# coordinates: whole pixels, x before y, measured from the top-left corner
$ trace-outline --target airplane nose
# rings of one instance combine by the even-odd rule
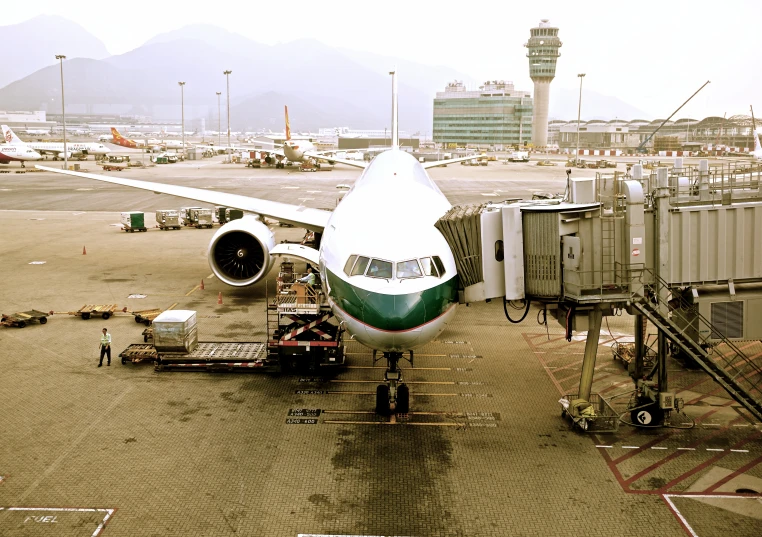
[[[374,336],[378,335],[375,329],[385,332],[393,332],[394,347],[409,348],[414,345],[421,333],[421,327],[426,321],[426,308],[424,300],[420,293],[401,294],[392,294],[399,293],[399,281],[395,283],[382,289],[363,304],[363,319],[367,327],[368,336]]]

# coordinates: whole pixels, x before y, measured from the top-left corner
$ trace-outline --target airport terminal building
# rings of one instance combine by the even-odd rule
[[[494,147],[500,149],[506,146],[523,145],[530,142],[532,133],[533,100],[530,92],[515,90],[513,82],[499,81],[487,81],[475,91],[469,91],[462,82],[457,81],[449,83],[443,92],[437,92],[433,105],[433,140],[447,147],[466,146]]]

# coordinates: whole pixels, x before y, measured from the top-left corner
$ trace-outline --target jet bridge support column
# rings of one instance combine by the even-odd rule
[[[634,369],[630,370],[631,377],[636,380],[642,378],[643,374],[643,365],[646,352],[645,339],[646,326],[645,317],[641,314],[636,314],[634,317],[634,332],[635,342],[634,340],[635,350]]]
[[[668,279],[669,275],[669,268],[670,246],[669,242],[670,232],[670,198],[668,168],[657,168],[657,230],[658,244],[656,269],[657,283],[659,278]],[[668,388],[667,368],[668,340],[664,332],[660,330],[658,334],[658,386],[659,392],[665,392]],[[660,314],[666,318],[669,313],[668,301],[670,297],[668,288],[664,285],[657,285],[658,293],[658,307]]]
[[[594,373],[602,320],[602,310],[597,307],[588,312],[588,330],[578,393],[578,399],[586,401],[590,401]]]

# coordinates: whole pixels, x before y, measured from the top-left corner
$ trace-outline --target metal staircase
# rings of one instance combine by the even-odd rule
[[[704,317],[699,314],[695,305],[691,304],[681,296],[675,294],[664,280],[653,273],[653,284],[647,287],[646,297],[633,303],[634,307],[644,315],[678,347],[699,365],[739,403],[745,407],[753,416],[762,422],[762,367],[756,364]],[[730,352],[715,352],[715,348],[721,344]],[[663,303],[664,299],[659,297],[670,297],[667,304]]]

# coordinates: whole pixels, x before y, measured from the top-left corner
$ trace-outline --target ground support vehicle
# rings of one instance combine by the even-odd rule
[[[3,314],[0,317],[0,325],[10,327],[15,327],[22,328],[31,322],[37,321],[41,324],[47,324],[47,317],[51,314],[48,312],[44,312],[36,310],[30,310],[23,312],[17,312],[9,315]]]
[[[149,326],[143,330],[142,334],[144,343],[148,343],[149,340],[153,341],[153,327]]]
[[[319,167],[319,164],[316,164],[309,161],[303,161],[299,166],[299,171],[304,172],[314,172],[318,171]]]
[[[213,213],[212,209],[202,208],[192,208],[190,212],[191,214],[191,225],[199,229],[204,228],[213,228]]]
[[[277,360],[282,372],[313,372],[321,369],[344,365],[345,360],[344,347],[342,340],[343,332],[333,314],[317,277],[315,286],[297,282],[298,276],[293,270],[293,263],[283,262],[280,267],[275,296],[267,301],[268,340],[267,353],[270,360]]]
[[[97,305],[89,305],[85,304],[78,311],[60,312],[53,312],[59,314],[66,314],[80,317],[84,320],[99,316],[105,320],[110,318],[119,308],[117,304]],[[125,307],[120,311],[127,312],[127,308]]]
[[[255,168],[262,168],[261,159],[252,158],[248,159],[246,163],[246,167]]]
[[[178,353],[158,352],[155,361],[155,371],[182,370],[218,370],[231,371],[235,370],[250,371],[254,370],[272,372],[276,372],[280,369],[277,361],[268,359],[266,344],[254,342],[199,342],[196,348],[189,353]]]
[[[127,168],[127,166],[110,163],[102,163],[101,165],[105,172],[106,171],[119,171],[123,170]]]
[[[133,315],[136,323],[142,323],[146,326],[150,326],[152,322],[163,310],[157,308],[151,309],[135,311],[128,312]]]

